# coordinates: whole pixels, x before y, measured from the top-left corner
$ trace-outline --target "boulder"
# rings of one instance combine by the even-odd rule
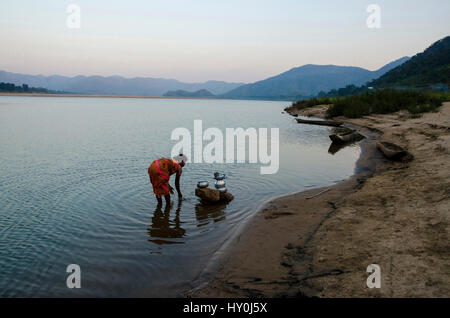
[[[215,189],[207,188],[196,188],[195,191],[195,195],[200,198],[203,202],[208,203],[224,202],[225,203],[231,202],[234,198],[234,196],[230,193],[226,192],[224,193],[219,191]]]
[[[234,198],[234,197],[231,193],[227,192],[224,193],[220,192],[220,200],[227,203],[232,201]]]
[[[195,191],[195,195],[201,199],[207,202],[209,202],[211,203],[220,201],[220,193],[218,190],[209,188],[196,188]]]

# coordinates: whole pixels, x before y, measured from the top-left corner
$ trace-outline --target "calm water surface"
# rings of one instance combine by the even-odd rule
[[[280,113],[288,102],[138,99],[0,97],[0,296],[30,296],[69,297],[149,296],[154,297],[177,296],[202,274],[218,253],[236,234],[244,223],[250,219],[262,202],[275,196],[334,183],[351,175],[360,151],[358,147],[348,147],[332,155],[328,153],[330,130],[326,127],[299,125],[289,115]],[[203,119],[203,128],[272,127],[280,127],[280,171],[274,175],[260,175],[259,164],[189,164],[184,168],[181,185],[185,199],[180,202],[175,198],[170,210],[157,209],[147,173],[148,166],[156,158],[169,156],[175,141],[170,140],[172,129],[184,126],[193,132],[194,119]],[[208,180],[211,184],[214,170],[228,174],[227,187],[236,198],[227,206],[203,207],[193,193],[198,180]],[[67,264],[78,264],[81,268],[81,289],[67,289]]]

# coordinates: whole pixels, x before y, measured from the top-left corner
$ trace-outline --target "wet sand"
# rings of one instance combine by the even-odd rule
[[[450,200],[450,103],[445,103],[437,113],[427,113],[418,118],[403,112],[387,115],[373,115],[358,119],[336,118],[357,129],[370,138],[360,142],[362,151],[354,177],[334,186],[311,190],[275,199],[264,206],[235,241],[217,272],[205,282],[184,294],[190,297],[450,297],[450,246],[449,242]],[[406,148],[415,158],[410,162],[393,162],[384,158],[375,146],[377,140],[393,142]],[[381,268],[381,289],[370,289],[365,285],[368,275],[366,271],[368,264],[378,264]],[[308,116],[323,117],[327,106],[318,106],[297,113]],[[328,189],[320,195],[308,198]]]

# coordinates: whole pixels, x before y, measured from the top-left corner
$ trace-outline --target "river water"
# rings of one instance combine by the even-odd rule
[[[34,97],[0,97],[0,296],[19,297],[126,297],[138,296],[159,297],[176,297],[203,273],[218,253],[253,215],[261,204],[272,197],[335,183],[352,175],[360,152],[359,147],[347,147],[333,155],[328,153],[330,129],[326,127],[299,125],[289,115],[281,113],[288,102],[171,99]],[[175,196],[170,209],[158,208],[147,176],[147,168],[154,159],[169,156],[176,141],[170,139],[174,128],[185,127],[193,133],[194,120],[202,120],[203,128],[216,127],[225,132],[225,128],[279,128],[279,172],[271,175],[260,175],[261,164],[244,163],[222,164],[188,163],[183,170],[180,186],[185,198],[180,202]],[[227,188],[236,198],[228,205],[204,207],[193,193],[199,180],[207,180],[212,184],[215,170],[227,174]],[[68,264],[78,264],[81,269],[81,289],[69,289],[66,285]]]

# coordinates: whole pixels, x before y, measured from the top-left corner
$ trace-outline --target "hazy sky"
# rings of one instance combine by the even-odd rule
[[[112,75],[174,78],[190,82],[213,79],[231,81],[250,82],[266,78],[303,64],[331,64],[359,66],[374,70],[393,60],[406,55],[411,56],[423,50],[435,41],[448,35],[450,30],[450,0],[321,0],[221,0],[166,0],[162,1],[142,0],[77,0],[73,1],[53,0],[0,0],[0,69],[12,72],[35,74],[86,75]],[[371,29],[366,26],[368,4],[379,4],[381,8],[381,29]],[[81,29],[69,29],[65,23],[69,15],[66,10],[70,3],[76,3],[81,9]]]

